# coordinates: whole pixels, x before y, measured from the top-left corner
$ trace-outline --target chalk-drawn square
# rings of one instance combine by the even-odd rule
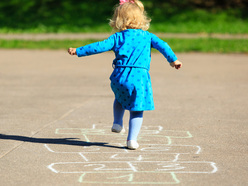
[[[74,135],[89,135],[87,134],[91,135],[89,134],[94,135],[102,135],[106,133],[104,129],[93,129],[77,128],[59,128],[57,129],[56,129],[55,133],[58,134]]]
[[[138,172],[147,171],[156,172],[160,172],[167,173],[165,172],[184,173],[206,173],[204,174],[213,173],[217,171],[217,169],[214,162],[208,162],[202,161],[204,162],[197,161],[199,162],[193,161],[178,161],[174,162],[166,161],[144,161],[142,162],[132,162],[131,164],[137,171]]]
[[[128,172],[123,172],[125,173],[119,172],[107,172],[105,173],[85,173],[81,175],[78,181],[81,183],[90,184],[118,184],[125,184],[130,185],[128,184],[147,185],[156,185],[161,184],[159,185],[172,184],[177,184],[181,182],[179,181],[174,173],[162,173],[142,172],[134,172],[136,173]]]
[[[59,173],[71,173],[69,174],[76,173],[87,173],[98,172],[117,171],[125,171],[133,172],[135,171],[135,167],[133,167],[131,163],[127,162],[101,162],[97,161],[95,162],[63,162],[53,163],[48,166],[48,168],[54,172]]]
[[[89,143],[83,142],[72,145],[71,144],[65,145],[47,144],[46,145],[47,149],[51,152],[58,153],[96,153],[124,153],[128,150],[121,144],[111,144],[99,142],[87,142]]]
[[[202,149],[198,146],[194,145],[175,145],[157,144],[143,144],[141,148],[140,146],[140,151],[143,151],[148,153],[151,152],[156,152],[165,154],[166,153],[189,154],[199,154],[201,150]]]
[[[146,161],[158,161],[156,160],[165,161],[169,161],[174,162],[172,161],[177,161],[179,154],[165,154],[163,155],[155,153],[154,154],[146,153],[120,153],[118,154],[114,154],[109,157],[109,160],[114,161],[136,161],[134,162],[139,161],[141,162]]]

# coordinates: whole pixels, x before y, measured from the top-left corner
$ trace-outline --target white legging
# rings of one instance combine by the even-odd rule
[[[133,140],[137,141],[138,134],[139,134],[143,121],[143,111],[130,111],[129,128],[129,130],[127,140]],[[126,109],[123,109],[121,104],[115,99],[114,102],[113,106],[114,124],[118,124],[122,126],[123,126],[123,118],[125,110]]]

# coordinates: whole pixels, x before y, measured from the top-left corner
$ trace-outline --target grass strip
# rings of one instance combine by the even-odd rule
[[[225,40],[221,39],[207,38],[189,39],[167,38],[169,39],[162,39],[167,42],[175,52],[193,52],[216,53],[248,53],[248,39],[241,39]],[[82,46],[98,41],[94,39],[80,40],[44,40],[40,41],[24,40],[3,40],[3,38],[0,42],[0,48],[9,49],[55,49],[53,50],[63,49],[67,50],[67,48],[72,47],[78,47]],[[154,52],[155,50],[151,50]]]
[[[175,33],[208,33],[237,34],[248,34],[248,20],[240,20],[236,19],[228,22],[219,20],[221,21],[216,20],[211,22],[199,21],[180,21],[162,22],[156,23],[158,22],[152,22],[149,31],[154,33],[158,32]],[[3,25],[0,25],[0,33],[104,33],[102,32],[108,33],[112,31],[111,27],[106,23],[102,23],[104,24],[99,24],[95,26],[77,26],[76,24],[72,25],[68,24],[69,25],[61,25],[51,26],[41,25],[35,26],[28,28],[13,28],[7,27]]]

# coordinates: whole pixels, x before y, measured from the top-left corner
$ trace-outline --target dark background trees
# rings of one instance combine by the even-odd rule
[[[106,0],[102,1],[96,0],[80,0],[82,1],[75,0],[37,0],[33,1],[27,0],[9,0],[0,2],[0,27],[26,29],[30,27],[44,26],[53,28],[56,33],[56,25],[62,27],[64,25],[71,26],[75,25],[82,26],[94,26],[100,24],[106,24],[113,13],[113,6],[119,2],[115,0]],[[187,17],[187,15],[196,10],[203,10],[215,14],[221,11],[225,11],[231,15],[243,19],[248,19],[248,0],[143,0],[142,2],[144,3],[149,16],[153,19],[154,22],[173,20],[176,15],[185,15],[185,20],[193,18],[191,16]]]

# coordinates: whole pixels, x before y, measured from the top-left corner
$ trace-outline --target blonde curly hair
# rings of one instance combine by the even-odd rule
[[[115,30],[122,31],[128,29],[137,29],[148,30],[150,25],[151,19],[147,17],[147,15],[144,9],[144,6],[142,2],[138,0],[129,0],[129,1],[123,4],[119,5],[116,6],[113,17],[110,20],[109,25]]]

